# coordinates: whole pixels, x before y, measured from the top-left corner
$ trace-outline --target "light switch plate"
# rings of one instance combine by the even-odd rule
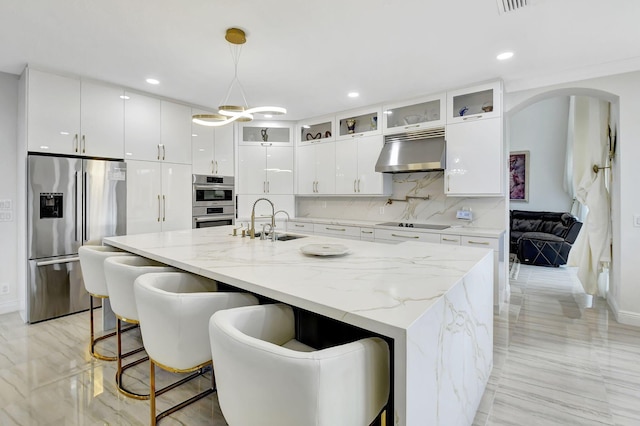
[[[634,214],[634,227],[640,227],[640,214]]]

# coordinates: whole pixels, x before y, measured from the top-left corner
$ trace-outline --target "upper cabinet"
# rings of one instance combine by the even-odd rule
[[[93,157],[116,158],[123,158],[124,131],[123,112],[124,93],[122,89],[115,87],[69,77],[48,73],[33,69],[28,69],[26,74],[27,82],[27,146],[29,151]]]
[[[187,106],[163,100],[161,102],[161,135],[160,140],[162,152],[162,161],[184,164],[191,164],[191,160],[192,152],[191,148],[192,120],[191,108]]]
[[[379,121],[382,111],[380,107],[371,107],[342,113],[336,116],[336,123],[337,131],[336,140],[341,140],[372,135],[381,134],[381,127]]]
[[[502,87],[500,81],[494,82],[463,89],[447,92],[447,124],[497,117],[501,117],[502,107]]]
[[[446,93],[438,95],[385,105],[382,110],[383,130],[383,134],[389,134],[402,133],[422,129],[436,127],[441,127],[445,125],[446,105]]]
[[[192,168],[194,174],[229,176],[234,176],[234,128],[233,124],[217,127],[204,126],[192,123],[191,133],[192,147]],[[209,112],[194,109],[191,114],[208,114]]]
[[[304,145],[305,144],[331,141],[335,141],[335,117],[331,116],[329,117],[325,117],[301,121],[297,126],[297,138],[298,144]]]
[[[253,121],[245,123],[239,123],[239,145],[259,145],[262,143],[267,143],[271,146],[292,146],[293,136],[293,125],[288,122],[266,122]]]
[[[160,146],[161,134],[161,100],[136,93],[126,92],[125,97],[125,159],[156,161],[162,160],[162,147]]]
[[[375,172],[375,165],[384,143],[383,135],[374,135],[350,140],[346,140],[336,144],[335,153],[335,194],[340,195],[390,195],[392,191],[392,175]]]
[[[125,159],[145,160],[150,161],[163,161],[180,164],[191,164],[191,108],[183,105],[132,92],[127,92],[125,104]]]

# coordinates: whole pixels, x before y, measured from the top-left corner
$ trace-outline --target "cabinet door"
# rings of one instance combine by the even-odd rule
[[[93,157],[116,158],[124,158],[124,90],[120,88],[83,81],[81,85],[81,154]]]
[[[494,82],[463,89],[447,92],[447,124],[457,123],[474,120],[500,117],[502,113],[502,85],[500,81]]]
[[[31,151],[62,154],[79,155],[80,121],[80,80],[28,69],[27,107],[28,125],[27,123],[28,150]]]
[[[191,124],[192,156],[192,166],[193,174],[199,174],[208,175],[215,174],[214,152],[215,152],[215,127],[204,126],[193,123]],[[195,110],[191,110],[193,114],[205,114],[209,112]]]
[[[441,127],[445,125],[446,108],[445,108],[447,94],[443,93],[438,95],[386,105],[383,108],[383,134],[392,134],[406,132],[435,127]]]
[[[375,165],[377,161],[384,143],[384,139],[382,135],[363,138],[358,140],[357,170],[357,184],[356,186],[358,194],[377,195],[390,195],[392,191],[392,177],[388,174],[380,173],[375,171]]]
[[[335,146],[335,194],[346,194],[350,195],[357,194],[358,164],[358,140],[354,139],[352,140],[342,140],[337,142]]]
[[[316,145],[307,145],[305,146],[299,146],[297,150],[297,162],[296,166],[297,186],[297,194],[302,195],[315,195],[316,177],[315,171],[316,163],[315,153]]]
[[[240,145],[239,150],[238,191],[241,194],[261,194],[266,193],[266,147],[259,145]]]
[[[266,193],[271,194],[293,194],[293,151],[292,147],[269,146],[266,150]]]
[[[165,231],[189,229],[192,228],[192,174],[190,165],[169,163],[162,163],[162,230]]]
[[[161,119],[160,100],[135,93],[125,92],[125,159],[157,161],[161,159],[160,139]]]
[[[445,194],[450,195],[476,195],[495,196],[502,195],[502,184],[506,166],[503,161],[501,131],[501,118],[482,120],[447,125],[447,164],[445,184]]]
[[[161,184],[161,164],[157,162],[141,161],[127,161],[127,234],[135,234],[161,231],[161,225],[162,209],[161,200],[162,191]]]
[[[214,174],[222,176],[235,176],[234,163],[234,125],[227,125],[215,128],[215,137],[214,162],[215,170]]]
[[[165,101],[161,101],[161,135],[160,142],[163,146],[161,152],[162,153],[161,160],[174,163],[191,164],[191,108],[187,106]]]
[[[316,184],[316,194],[335,194],[335,171],[336,149],[336,143],[329,143],[314,144],[315,152],[315,162]]]

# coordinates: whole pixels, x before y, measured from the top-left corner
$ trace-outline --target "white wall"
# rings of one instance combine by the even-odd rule
[[[607,299],[618,321],[629,324],[640,326],[640,287],[637,283],[637,278],[640,274],[640,264],[637,253],[640,246],[640,228],[633,225],[633,214],[640,214],[640,196],[638,196],[638,182],[640,182],[640,167],[636,164],[640,154],[640,72],[627,73],[520,91],[506,94],[504,98],[507,117],[513,112],[518,110],[524,105],[548,97],[573,94],[591,96],[597,96],[610,101],[618,110],[620,123],[617,154],[613,164],[612,196],[613,262],[611,274],[610,291]]]
[[[529,197],[528,202],[520,201],[510,201],[509,209],[535,211],[550,211],[563,212],[571,210],[572,198],[563,190],[569,103],[569,96],[559,96],[540,101],[513,115],[508,121],[508,140],[510,151],[529,151]]]
[[[8,222],[4,221],[0,223],[0,314],[18,310],[16,251],[17,252],[16,208],[17,198],[17,133],[18,85],[18,76],[0,73],[0,200],[11,200],[12,204],[11,212],[12,220]],[[8,289],[8,293],[3,294],[2,289]],[[0,212],[6,213],[7,209]]]

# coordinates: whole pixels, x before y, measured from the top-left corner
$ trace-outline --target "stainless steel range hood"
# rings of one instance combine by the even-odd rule
[[[375,167],[376,172],[391,173],[414,172],[423,171],[435,171],[444,170],[445,166],[446,145],[445,140],[445,129],[443,127],[432,129],[386,136],[385,142]]]

